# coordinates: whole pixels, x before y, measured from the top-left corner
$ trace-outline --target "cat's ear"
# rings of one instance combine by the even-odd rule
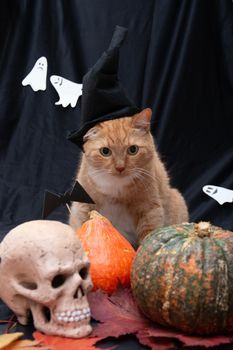
[[[99,130],[99,128],[95,126],[95,127],[92,128],[88,130],[86,134],[84,135],[83,140],[85,143],[87,140],[91,140],[95,139],[98,134]]]
[[[150,131],[150,124],[152,115],[152,111],[150,108],[146,108],[139,113],[133,117],[133,122],[134,128],[138,129],[146,133]]]

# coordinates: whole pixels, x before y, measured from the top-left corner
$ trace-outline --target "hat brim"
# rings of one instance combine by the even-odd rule
[[[88,130],[89,130],[97,124],[106,121],[132,116],[141,111],[142,110],[137,107],[130,106],[126,106],[121,109],[118,108],[118,110],[102,117],[97,118],[92,120],[87,123],[81,128],[73,131],[68,134],[67,139],[74,143],[83,151],[83,147],[84,141],[83,139]]]

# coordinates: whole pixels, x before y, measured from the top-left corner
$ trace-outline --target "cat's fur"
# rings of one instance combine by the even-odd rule
[[[188,221],[188,214],[185,202],[181,194],[175,189],[170,187],[169,180],[166,170],[158,155],[150,130],[151,110],[147,108],[134,116],[117,119],[100,123],[88,131],[84,138],[84,152],[78,172],[77,179],[96,203],[95,205],[73,202],[71,209],[70,225],[76,229],[89,218],[88,214],[90,210],[95,209],[108,218],[117,229],[136,247],[147,234],[156,228],[169,225]],[[127,149],[132,145],[137,145],[139,149],[138,153],[134,155],[127,154]],[[108,158],[100,154],[101,147],[108,147],[112,153]]]

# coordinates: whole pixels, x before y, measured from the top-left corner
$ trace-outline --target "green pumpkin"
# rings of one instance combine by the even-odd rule
[[[131,277],[131,285],[134,296],[139,307],[148,318],[162,325],[176,327],[184,332],[203,335],[220,333],[233,331],[233,233],[214,226],[206,222],[201,222],[198,224],[188,223],[161,228],[150,234],[143,240],[138,250],[132,266]]]

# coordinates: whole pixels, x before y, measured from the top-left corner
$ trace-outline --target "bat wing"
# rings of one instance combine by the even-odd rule
[[[61,198],[61,197],[51,192],[47,191],[45,191],[44,198],[43,206],[42,217],[44,219],[55,209],[62,203]]]
[[[76,181],[74,186],[70,194],[70,199],[71,201],[75,201],[85,203],[95,204],[95,203],[89,195],[81,185]]]

